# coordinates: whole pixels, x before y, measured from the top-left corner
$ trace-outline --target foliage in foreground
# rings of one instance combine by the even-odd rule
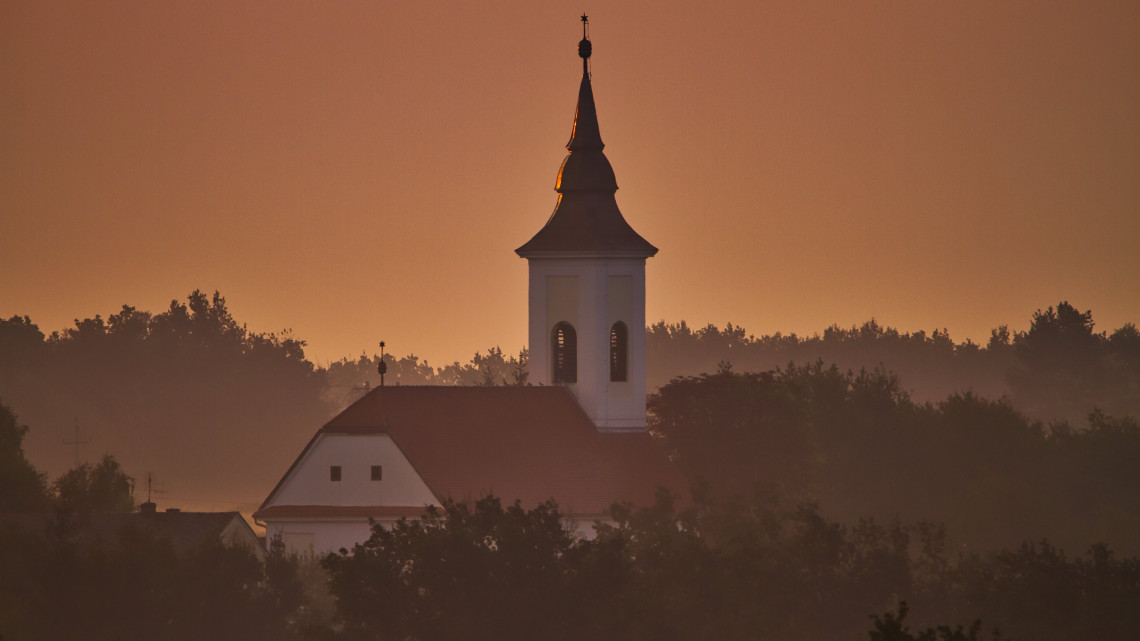
[[[1046,542],[988,555],[952,555],[939,528],[925,524],[881,526],[868,520],[849,527],[825,519],[810,505],[786,510],[767,500],[716,506],[700,504],[677,515],[670,497],[663,495],[654,508],[614,507],[611,523],[599,524],[593,540],[571,536],[559,522],[557,507],[550,502],[529,510],[487,496],[474,503],[452,503],[419,522],[402,522],[389,531],[375,526],[370,540],[324,560],[338,605],[340,639],[596,639],[649,640],[857,638],[867,634],[868,613],[887,612],[875,619],[870,638],[885,641],[978,641],[982,625],[932,627],[913,636],[902,623],[907,608],[892,613],[899,599],[913,603],[922,623],[983,620],[1013,637],[1043,641],[1079,638],[1087,631],[1100,639],[1129,639],[1140,622],[1140,566],[1135,559],[1117,560],[1101,545],[1086,559],[1069,559]]]
[[[217,542],[178,553],[171,542],[130,526],[96,539],[79,534],[83,524],[62,511],[44,529],[19,527],[0,521],[0,629],[3,638],[32,640],[95,639],[197,641],[203,639],[238,640],[256,638],[293,639],[301,631],[296,613],[278,598],[287,587],[287,577],[269,577],[263,564],[248,550],[224,547]]]
[[[908,604],[903,600],[898,606],[897,614],[893,612],[887,612],[881,615],[875,615],[873,627],[869,634],[870,641],[979,641],[983,638],[981,634],[981,621],[976,621],[967,628],[960,624],[955,626],[944,625],[928,628],[913,635],[904,623],[908,610]],[[997,641],[1002,638],[999,632],[995,631],[992,638]]]

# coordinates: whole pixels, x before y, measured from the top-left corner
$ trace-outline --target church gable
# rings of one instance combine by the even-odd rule
[[[262,507],[297,506],[397,506],[421,507],[438,502],[407,458],[389,435],[379,430],[345,432],[325,429],[319,432]]]

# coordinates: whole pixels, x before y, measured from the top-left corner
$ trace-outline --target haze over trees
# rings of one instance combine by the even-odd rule
[[[178,503],[204,498],[248,501],[262,492],[275,467],[278,475],[329,412],[320,400],[323,389],[322,378],[303,355],[303,342],[290,336],[250,332],[231,317],[222,297],[193,292],[185,303],[173,301],[165,312],[154,314],[127,306],[105,320],[99,316],[78,321],[73,329],[46,336],[27,318],[14,317],[0,324],[0,396],[33,428],[26,442],[30,458],[53,473],[72,464],[72,449],[62,442],[74,439],[73,427],[78,424],[85,453],[113,453],[134,476],[151,472]]]
[[[20,424],[9,408],[0,403],[0,514],[40,513],[55,510],[71,513],[100,512],[129,512],[135,509],[133,497],[133,479],[126,474],[113,456],[107,455],[96,465],[83,463],[64,473],[51,484],[47,484],[47,474],[40,471],[27,459],[23,449],[23,439],[28,432],[28,427]]]
[[[711,325],[694,330],[685,323],[651,325],[646,341],[650,388],[662,386],[675,377],[715,372],[721,363],[729,362],[738,373],[768,371],[793,363],[804,365],[818,361],[852,371],[883,369],[898,376],[901,388],[919,402],[939,402],[951,394],[970,392],[989,399],[1007,398],[1016,409],[1038,420],[1081,420],[1097,408],[1111,414],[1140,415],[1140,332],[1132,322],[1110,332],[1096,332],[1091,310],[1082,312],[1066,302],[1033,313],[1029,330],[1012,333],[1006,325],[994,329],[986,346],[971,342],[955,343],[945,330],[903,332],[871,321],[846,329],[833,326],[810,338],[781,333],[756,337],[729,323],[723,330]]]
[[[1100,541],[1132,554],[1140,553],[1134,534],[1140,531],[1140,440],[1140,423],[1133,417],[1113,417],[1098,411],[1079,424],[1057,423],[1047,426],[1024,417],[1006,402],[987,400],[970,393],[953,395],[936,404],[916,404],[901,388],[897,378],[882,371],[852,373],[818,364],[763,373],[736,374],[726,369],[719,373],[675,380],[651,398],[651,428],[698,491],[717,497],[771,493],[785,500],[816,503],[828,516],[847,522],[870,516],[885,522],[897,518],[945,523],[958,544],[976,550],[1016,545],[1026,537],[1046,537],[1068,550],[1082,550]]]

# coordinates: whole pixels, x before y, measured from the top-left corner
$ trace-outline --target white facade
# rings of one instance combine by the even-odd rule
[[[576,333],[576,381],[567,384],[591,420],[601,431],[638,431],[646,429],[645,314],[645,259],[641,257],[560,257],[529,257],[529,345],[528,380],[531,384],[554,385],[553,334],[559,322],[569,323]],[[624,346],[625,380],[611,380],[611,331],[620,321],[628,334]]]
[[[294,512],[265,518],[267,541],[279,535],[289,551],[304,553],[325,552],[345,548],[367,539],[371,533],[367,514],[338,513],[334,510],[302,512],[305,506],[335,507],[398,506],[421,508],[439,502],[392,439],[385,433],[319,433],[310,447],[285,478],[264,509],[280,506],[294,506]],[[376,518],[381,522],[394,522],[398,516]],[[379,466],[379,479],[373,480],[373,466]]]

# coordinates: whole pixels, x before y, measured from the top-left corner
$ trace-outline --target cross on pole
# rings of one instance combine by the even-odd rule
[[[79,427],[77,418],[75,418],[74,431],[74,440],[70,441],[64,439],[64,445],[74,445],[75,449],[75,467],[79,466],[80,453],[79,453],[81,445],[85,445],[91,443],[90,439],[84,440],[80,440],[79,435]]]

